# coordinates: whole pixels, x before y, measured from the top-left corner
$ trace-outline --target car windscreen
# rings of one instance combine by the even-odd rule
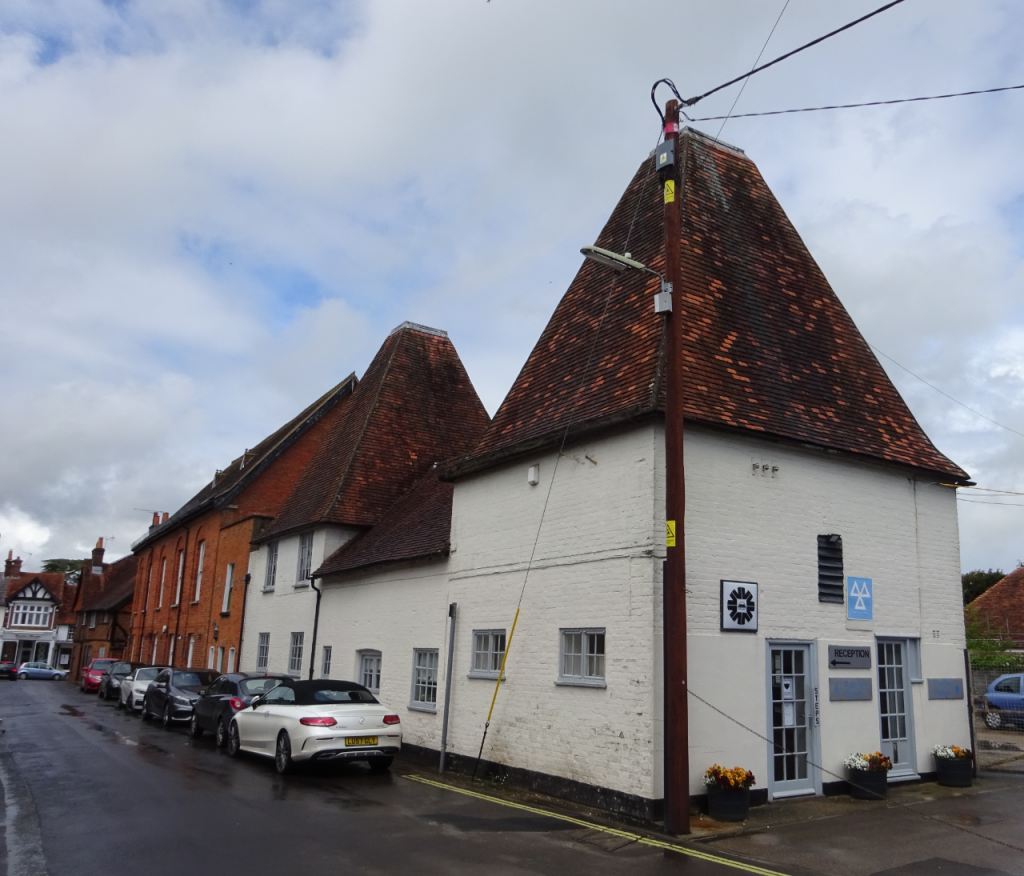
[[[218,677],[215,672],[177,671],[173,673],[172,682],[173,686],[181,688],[200,687],[210,684]]]
[[[281,684],[281,679],[277,678],[254,678],[252,679],[246,679],[239,682],[239,689],[242,694],[246,696],[254,696],[263,694]]]
[[[135,677],[136,681],[151,681],[155,679],[161,670],[156,667],[147,667],[138,669]]]
[[[111,666],[108,671],[110,675],[118,674],[127,675],[131,670],[131,665],[128,663],[116,663]]]
[[[104,671],[112,664],[118,662],[114,660],[104,660],[98,659],[93,662],[91,670],[100,672]]]
[[[356,703],[378,703],[376,699],[369,691],[358,689],[327,689],[310,690],[298,692],[297,703],[301,705],[326,705]]]

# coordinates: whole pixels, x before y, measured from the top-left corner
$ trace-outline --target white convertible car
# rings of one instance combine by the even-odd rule
[[[262,696],[255,697],[249,705],[235,714],[228,729],[228,754],[235,758],[243,751],[274,758],[278,773],[287,773],[296,762],[342,759],[367,761],[374,771],[387,770],[401,747],[400,718],[377,700],[367,688],[353,682],[324,680],[302,681],[288,679]]]

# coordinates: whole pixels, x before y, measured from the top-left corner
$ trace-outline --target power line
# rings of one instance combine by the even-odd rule
[[[905,1],[903,0],[893,0],[893,1],[841,27],[779,57],[759,67],[755,66],[752,70],[689,100],[682,101],[684,106],[692,106],[707,97],[715,93],[752,76],[778,63],[857,25]]]
[[[752,71],[757,66],[790,2],[790,0],[786,0],[784,5],[771,30],[751,68]],[[722,123],[716,136],[716,139],[720,139],[721,134],[732,112],[742,95],[749,80],[748,78],[743,83]]]
[[[869,344],[872,350],[888,359],[903,370],[945,397],[962,407],[980,417],[1000,427],[1021,437],[1024,437],[1024,433],[1018,431],[1001,423],[996,420],[981,413],[961,402],[923,378],[913,372],[873,345]]]
[[[688,121],[699,122],[735,118],[747,118],[809,112],[879,106],[945,99],[1010,91],[1024,89],[1024,84],[966,91],[954,93],[858,103],[838,105],[832,105],[750,113],[732,115],[731,112],[725,116],[720,116],[693,118],[687,116]]]
[[[1005,506],[1024,507],[1024,504],[1020,503],[1002,502],[993,502],[981,500],[974,500],[958,497],[958,501],[976,504],[985,504]]]

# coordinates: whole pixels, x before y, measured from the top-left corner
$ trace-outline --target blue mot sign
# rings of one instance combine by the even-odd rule
[[[871,578],[847,577],[847,592],[848,620],[873,620],[873,583]]]

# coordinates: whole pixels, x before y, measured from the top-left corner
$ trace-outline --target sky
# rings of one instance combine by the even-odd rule
[[[157,511],[173,511],[225,466],[351,372],[362,374],[389,331],[405,319],[448,330],[489,412],[494,413],[580,264],[579,246],[592,242],[660,130],[648,93],[655,79],[671,77],[688,97],[749,71],[776,23],[762,60],[769,60],[882,5],[880,0],[704,0],[620,3],[597,0],[450,0],[364,3],[323,0],[6,0],[0,7],[0,381],[5,416],[0,435],[0,545],[36,568],[45,558],[84,556],[101,535],[112,558],[127,553]],[[886,107],[696,124],[751,156],[928,435],[981,486],[1023,494],[1024,408],[1024,91]],[[736,104],[735,113],[916,96],[1024,83],[1024,7],[1012,0],[910,0],[752,78]],[[960,491],[962,567],[1012,569],[1024,556],[1024,496]],[[740,92],[738,84],[702,102],[690,115],[724,115]],[[903,368],[1004,427],[962,408]]]

